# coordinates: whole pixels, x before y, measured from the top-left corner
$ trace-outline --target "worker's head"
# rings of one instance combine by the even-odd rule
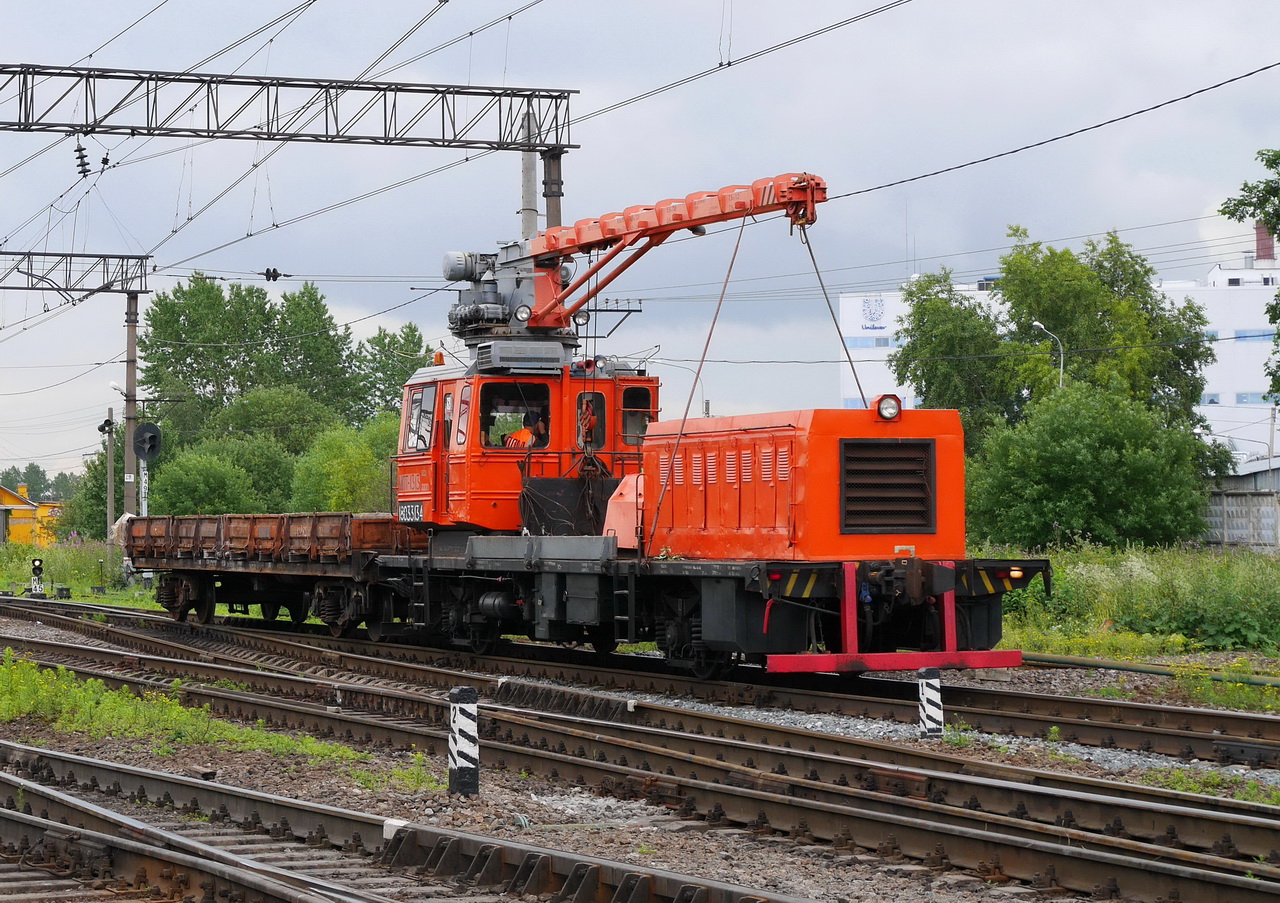
[[[522,426],[532,428],[539,422],[540,418],[536,412],[528,411],[523,416]]]

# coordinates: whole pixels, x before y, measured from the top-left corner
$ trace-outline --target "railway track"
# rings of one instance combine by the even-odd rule
[[[99,606],[7,603],[0,610],[18,618],[50,617],[62,609],[80,615],[62,623],[69,628],[162,655],[199,644],[209,656],[243,662],[244,650],[260,655],[258,667],[269,667],[274,656],[442,689],[467,682],[490,694],[499,679],[514,677],[599,688],[610,692],[694,697],[715,703],[916,723],[918,717],[916,683],[870,678],[854,681],[817,675],[786,679],[762,673],[740,681],[702,681],[660,670],[638,656],[611,656],[606,665],[578,660],[539,661],[535,656],[562,651],[528,644],[519,657],[484,656],[314,635],[302,639],[284,631],[176,624],[159,613],[122,612]],[[948,722],[985,733],[1058,740],[1090,746],[1147,752],[1183,759],[1252,766],[1280,766],[1280,718],[1274,716],[1123,701],[1045,695],[1005,689],[992,690],[943,685],[943,702]],[[122,625],[123,632],[108,631],[110,624]],[[101,621],[83,621],[82,617],[105,618]]]
[[[255,792],[195,779],[0,741],[0,788],[12,804],[0,809],[0,837],[5,842],[4,859],[23,864],[23,871],[0,872],[0,892],[9,900],[29,891],[62,900],[119,899],[143,892],[147,900],[220,899],[252,899],[270,903],[381,903],[448,898],[463,902],[529,895],[566,900],[614,899],[635,903],[802,903],[797,899],[662,870],[639,870],[632,864],[585,857]],[[25,800],[22,812],[11,802],[16,798]]]
[[[485,707],[485,761],[648,798],[705,819],[877,850],[886,855],[907,855],[937,867],[950,862],[995,879],[1012,876],[1046,888],[1059,886],[1154,900],[1176,891],[1185,900],[1249,900],[1280,892],[1280,855],[1273,852],[1275,809],[998,767],[931,753],[781,728],[714,715],[561,690],[506,679],[493,693],[500,705]],[[287,674],[279,647],[268,661],[259,647],[250,651],[250,668],[235,672],[211,659],[235,657],[202,644],[196,664],[128,657],[126,664],[137,671],[189,668],[203,679],[247,683],[256,693],[187,688],[192,700],[238,718],[261,718],[322,733],[420,747],[443,743],[444,702],[410,688],[422,666],[385,661],[352,680],[310,680]],[[325,650],[326,671],[360,664],[354,653]],[[382,686],[368,671],[398,673],[396,686]],[[586,717],[546,712],[547,708],[586,711]],[[484,684],[472,673],[455,679]],[[196,632],[206,640],[217,633],[206,628]],[[300,699],[289,704],[280,698],[287,692]],[[603,723],[610,713],[625,723]],[[438,687],[449,683],[432,671]]]

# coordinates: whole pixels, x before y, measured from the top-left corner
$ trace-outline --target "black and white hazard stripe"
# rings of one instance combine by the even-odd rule
[[[479,770],[480,756],[478,732],[478,692],[472,687],[457,687],[450,691],[449,747],[448,751],[449,793],[470,796],[479,792]]]
[[[919,672],[919,717],[921,737],[940,737],[943,733],[944,716],[942,702],[940,672],[938,668],[921,668]]]

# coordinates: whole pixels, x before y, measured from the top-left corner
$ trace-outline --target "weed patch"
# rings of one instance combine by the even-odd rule
[[[294,737],[219,721],[207,708],[191,709],[181,705],[179,684],[167,692],[149,691],[137,696],[125,689],[111,690],[99,680],[81,681],[64,668],[44,669],[6,649],[0,667],[0,721],[7,722],[29,717],[40,721],[63,733],[82,733],[94,738],[128,738],[148,741],[159,755],[169,755],[179,745],[216,745],[226,748],[263,751],[281,756],[298,755],[321,760],[358,761],[367,759],[368,755],[346,747],[305,736]]]

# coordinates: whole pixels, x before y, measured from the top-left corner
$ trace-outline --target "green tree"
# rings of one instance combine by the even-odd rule
[[[1237,222],[1254,221],[1262,222],[1273,236],[1280,232],[1280,150],[1275,149],[1258,151],[1256,157],[1271,174],[1269,178],[1256,182],[1246,182],[1242,184],[1239,195],[1224,202],[1219,211],[1223,215]],[[1269,395],[1274,399],[1280,396],[1280,328],[1273,340],[1272,355],[1265,367],[1270,383]],[[1271,326],[1280,327],[1280,291],[1265,309]]]
[[[81,479],[81,475],[63,472],[59,472],[52,481],[51,498],[60,501],[66,501],[73,497]]]
[[[73,494],[66,500],[61,514],[55,525],[55,533],[61,540],[75,535],[104,541],[107,537],[107,444],[104,438],[100,452],[86,460],[84,473],[79,477]],[[123,513],[124,491],[124,424],[119,422],[115,428],[114,444],[115,490],[115,513],[117,518]]]
[[[415,371],[426,364],[426,357],[430,350],[417,327],[409,322],[393,333],[380,326],[377,333],[357,346],[353,363],[359,388],[354,411],[358,420],[368,419],[381,412],[399,410],[404,385]]]
[[[1002,335],[1005,329],[1000,311],[969,296],[953,287],[950,271],[944,268],[940,273],[924,275],[904,286],[904,299],[909,309],[900,323],[900,335],[907,336],[900,350],[890,355],[889,362],[899,383],[912,385],[928,407],[959,409],[971,452],[990,426],[1014,415],[1018,398],[1016,362],[1005,353]]]
[[[1204,388],[1203,368],[1214,360],[1213,348],[1202,340],[1206,321],[1201,309],[1189,299],[1177,304],[1152,285],[1153,270],[1145,260],[1111,233],[1101,242],[1089,240],[1080,254],[1030,241],[1026,229],[1011,227],[1014,246],[1001,260],[1001,275],[991,308],[982,305],[952,287],[948,272],[918,280],[904,290],[911,309],[900,323],[901,348],[889,359],[898,378],[912,385],[928,407],[958,407],[969,431],[968,448],[979,448],[983,433],[996,423],[1017,424],[1027,403],[1058,388],[1060,366],[1068,379],[1123,394],[1156,410],[1170,423],[1198,423],[1194,410]]]
[[[29,498],[40,500],[46,499],[50,497],[52,489],[52,483],[49,476],[43,467],[31,461],[23,470],[23,482],[27,485]]]
[[[294,473],[292,507],[296,511],[340,511],[373,512],[390,510],[390,457],[395,451],[398,435],[398,418],[391,412],[378,416],[359,430],[343,426],[324,433],[300,459]]]
[[[298,292],[285,292],[279,302],[273,302],[263,288],[232,283],[228,287],[197,274],[190,282],[157,294],[145,316],[145,328],[139,339],[139,351],[144,364],[140,383],[146,397],[165,400],[158,418],[169,444],[176,448],[193,444],[208,436],[207,423],[254,392],[295,386],[349,422],[358,417],[362,390],[348,329],[336,325],[323,297],[314,285],[306,282]]]
[[[234,435],[206,439],[189,449],[191,454],[209,457],[240,467],[248,475],[251,504],[254,511],[271,513],[288,511],[293,475],[297,458],[285,450],[283,446],[269,435]],[[184,462],[179,459],[178,467]]]
[[[143,362],[140,383],[150,397],[181,398],[181,407],[195,423],[252,389],[281,382],[281,363],[268,346],[276,332],[277,316],[265,289],[232,283],[226,292],[220,284],[197,273],[188,284],[179,284],[170,292],[156,293],[147,311],[137,345]]]
[[[45,500],[53,497],[53,484],[44,468],[33,462],[29,462],[24,468],[20,469],[16,466],[9,467],[0,472],[0,485],[16,493],[20,485],[26,485],[28,497],[34,500]]]
[[[240,513],[256,513],[260,511],[252,492],[250,475],[243,467],[208,453],[187,449],[178,453],[159,474],[152,484],[150,510],[155,513],[177,515]]]
[[[337,326],[321,294],[313,283],[306,282],[298,292],[284,292],[277,316],[273,349],[279,363],[278,383],[303,387],[351,422],[359,390],[358,381],[352,377],[352,340],[349,328]]]
[[[203,437],[236,436],[244,437],[265,436],[275,440],[289,455],[298,455],[305,451],[321,433],[342,423],[341,417],[330,407],[314,396],[293,385],[257,388],[246,393],[210,418],[203,431]]]
[[[1106,392],[1084,384],[1073,384],[1028,404],[1025,417],[1017,426],[995,426],[977,459],[969,467],[968,505],[970,534],[1027,548],[1077,538],[1109,545],[1169,543],[1198,536],[1204,531],[1206,448],[1188,424],[1169,425],[1164,418],[1122,391]]]

